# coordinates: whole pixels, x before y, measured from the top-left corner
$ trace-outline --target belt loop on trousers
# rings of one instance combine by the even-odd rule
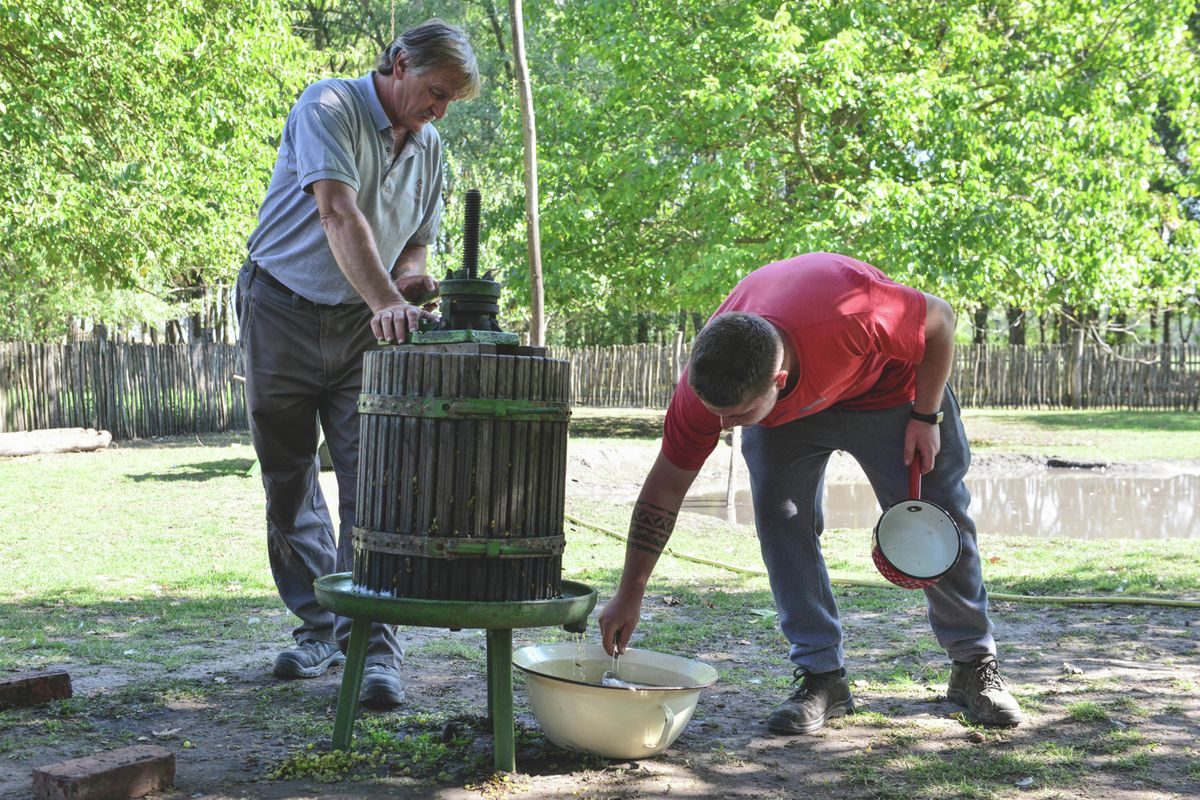
[[[253,284],[257,276],[258,268],[257,264],[247,255],[244,264],[244,268],[248,266],[248,277],[246,285],[246,290],[249,291]]]

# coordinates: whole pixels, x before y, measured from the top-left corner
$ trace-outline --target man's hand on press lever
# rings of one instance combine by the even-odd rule
[[[605,652],[611,656],[624,654],[639,619],[643,598],[631,591],[618,589],[617,593],[601,612],[599,622],[602,642]]]
[[[424,274],[414,274],[397,277],[394,282],[397,288],[406,300],[412,303],[416,303],[435,294],[439,288],[439,282],[431,276]],[[422,305],[425,310],[431,312],[436,308],[436,302],[429,302]]]
[[[424,319],[433,322],[437,321],[438,317],[430,312],[406,302],[400,302],[383,308],[375,313],[370,323],[373,334],[380,340],[395,343],[401,343],[407,340],[409,333],[414,332],[418,329],[420,320]]]

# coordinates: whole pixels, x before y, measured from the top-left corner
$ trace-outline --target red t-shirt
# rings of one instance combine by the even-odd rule
[[[763,266],[741,281],[712,316],[737,310],[756,314],[778,327],[796,353],[799,375],[797,383],[759,424],[772,428],[830,407],[864,410],[890,408],[915,399],[915,365],[924,358],[926,302],[923,293],[892,281],[876,267],[845,256],[829,253],[812,253]],[[698,470],[716,445],[721,429],[719,418],[706,409],[690,387],[684,369],[666,414],[662,452],[671,463],[684,470]]]

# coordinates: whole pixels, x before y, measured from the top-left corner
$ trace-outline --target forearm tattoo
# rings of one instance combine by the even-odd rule
[[[643,501],[637,501],[633,512],[629,536],[629,546],[656,555],[661,554],[673,531],[676,521],[677,513]]]

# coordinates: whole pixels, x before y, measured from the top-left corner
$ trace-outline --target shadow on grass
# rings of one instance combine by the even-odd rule
[[[221,460],[188,464],[162,472],[137,474],[128,476],[134,482],[156,481],[170,482],[187,481],[202,481],[231,476],[245,476],[255,462],[255,458],[233,458]]]
[[[579,417],[572,417],[569,426],[569,435],[578,438],[606,438],[655,440],[662,435],[663,414],[658,414],[651,416],[623,416],[615,412],[614,415]]]
[[[1057,430],[1087,429],[1102,430],[1123,430],[1139,432],[1200,432],[1200,416],[1192,412],[1174,412],[1156,411],[1152,413],[1117,410],[1099,410],[1093,411],[1052,412],[1028,414],[997,415],[992,418],[999,421]]]

